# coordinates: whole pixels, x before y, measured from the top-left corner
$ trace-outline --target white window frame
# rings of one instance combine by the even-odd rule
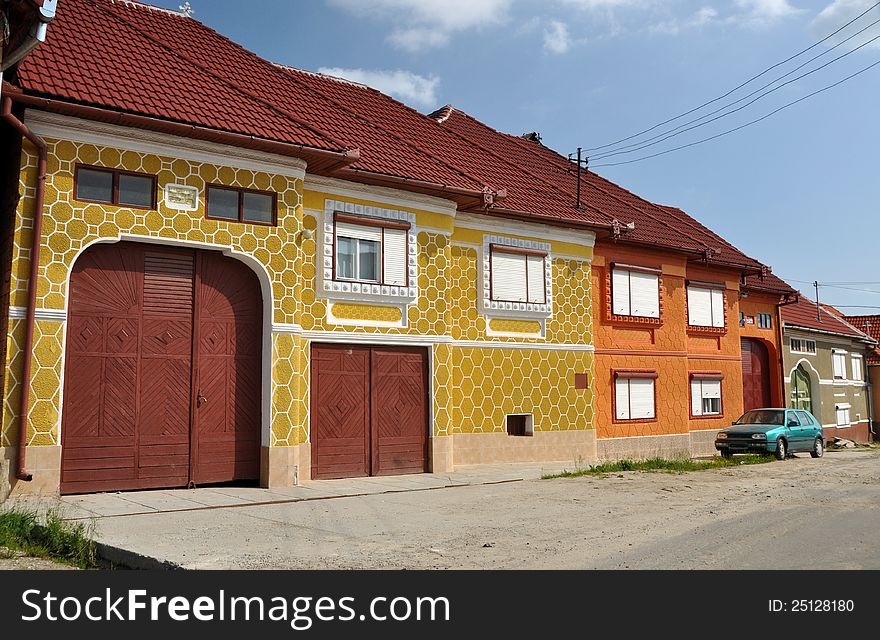
[[[412,304],[418,297],[418,253],[416,219],[415,214],[408,212],[326,199],[323,220],[318,222],[321,234],[319,241],[319,292],[328,298],[361,301],[382,301],[398,304]],[[379,282],[362,282],[334,278],[336,254],[335,217],[336,212],[352,216],[378,219],[383,221],[408,223],[406,258],[408,285],[390,285]],[[381,267],[384,271],[384,263]]]
[[[686,290],[688,317],[688,326],[707,329],[722,329],[726,328],[726,295],[725,297],[726,290],[721,286],[713,286],[709,284],[699,283],[687,283]],[[701,324],[695,323],[694,314],[694,307],[691,297],[692,293],[696,294],[698,292],[709,292],[709,310],[710,320],[709,324]],[[720,318],[716,318],[716,297],[720,297]]]
[[[723,380],[720,378],[696,377],[692,377],[690,385],[691,409],[691,417],[707,417],[705,416],[717,417],[723,415]],[[715,399],[715,395],[706,395],[712,393],[712,389],[716,384],[718,388],[718,411],[711,411],[707,412],[705,409],[705,401]],[[699,407],[695,401],[699,398]]]
[[[834,381],[847,381],[847,351],[835,349],[832,352],[832,377]],[[838,376],[838,369],[842,375]]]
[[[553,310],[553,294],[552,271],[553,256],[550,243],[541,242],[488,234],[483,237],[482,256],[482,271],[480,299],[482,312],[488,316],[521,317],[544,319],[550,316]],[[545,298],[543,303],[523,301],[524,302],[500,301],[492,299],[492,245],[498,245],[518,249],[542,252],[546,254],[544,261],[544,276]]]
[[[836,426],[841,427],[847,427],[851,426],[851,404],[839,404],[835,406],[836,416]]]
[[[656,377],[650,377],[630,376],[623,373],[615,375],[614,381],[614,415],[616,421],[655,420],[657,415],[656,406]],[[633,388],[650,393],[651,403],[650,411],[644,415],[637,415],[633,418],[632,404]]]
[[[618,316],[639,318],[660,319],[661,308],[660,295],[660,280],[661,274],[659,270],[634,266],[611,264],[611,294],[612,314]],[[656,305],[650,307],[645,310],[639,309],[633,310],[633,278],[635,274],[637,283],[640,279],[652,280],[655,290]],[[626,287],[621,287],[624,277],[626,281]]]
[[[804,355],[817,355],[816,345],[816,341],[807,338],[791,337],[789,340],[789,346],[791,353],[794,353]],[[801,345],[802,349],[796,349],[794,344],[796,340]],[[812,350],[809,349],[809,345],[812,345]]]
[[[490,298],[491,302],[537,304],[546,304],[546,288],[547,254],[543,252],[530,252],[505,245],[493,244],[489,246],[491,271],[490,285],[491,293]],[[511,281],[514,266],[521,267],[522,282]],[[507,298],[500,292],[503,284],[508,289],[522,289],[512,293],[511,297]],[[539,296],[536,291],[541,291]]]
[[[858,354],[852,354],[851,359],[852,375],[851,380],[861,382],[864,378],[864,359],[862,355]]]

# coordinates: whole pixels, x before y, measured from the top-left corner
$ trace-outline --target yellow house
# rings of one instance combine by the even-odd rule
[[[16,492],[86,492],[259,479],[264,486],[286,486],[316,478],[449,470],[460,464],[508,461],[570,460],[594,457],[590,288],[593,234],[460,212],[453,200],[310,174],[303,160],[29,109],[22,117],[31,134],[45,141],[47,164],[35,306],[25,465],[32,481],[14,480],[23,366],[39,153],[25,140],[11,254],[2,443]]]

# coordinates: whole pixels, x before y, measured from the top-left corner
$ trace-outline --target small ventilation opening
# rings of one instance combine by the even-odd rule
[[[506,420],[507,433],[511,436],[524,437],[533,435],[533,416],[529,414],[516,414],[514,415],[507,415]]]

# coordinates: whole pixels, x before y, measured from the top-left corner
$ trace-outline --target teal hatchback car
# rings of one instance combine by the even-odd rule
[[[785,459],[790,453],[809,452],[813,458],[822,458],[825,443],[822,428],[818,420],[809,412],[802,410],[768,408],[750,410],[731,426],[719,432],[716,437],[715,447],[725,459],[737,453],[773,453],[779,461]]]

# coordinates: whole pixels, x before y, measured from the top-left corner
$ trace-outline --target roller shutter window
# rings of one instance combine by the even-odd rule
[[[612,306],[614,315],[653,318],[660,318],[659,293],[659,278],[657,274],[614,268],[612,272]]]
[[[384,284],[395,286],[407,286],[407,250],[408,234],[407,230],[391,229],[384,229],[383,265],[384,271]]]
[[[722,328],[725,326],[724,309],[724,291],[720,289],[694,286],[687,286],[689,326]]]
[[[692,416],[721,415],[721,380],[693,379],[691,382],[691,388]]]
[[[836,407],[836,422],[838,427],[849,427],[851,423],[850,420],[850,414],[851,404],[838,404]]]
[[[651,378],[636,378],[618,377],[615,382],[615,396],[616,416],[617,420],[632,420],[653,419],[655,415],[655,393],[654,388],[655,380]]]
[[[492,288],[491,295],[493,301],[545,304],[546,300],[545,282],[546,274],[546,256],[519,253],[491,247],[491,284]]]
[[[853,355],[851,360],[852,372],[852,381],[863,381],[863,360],[862,356],[858,355]]]
[[[836,380],[846,380],[846,352],[840,351],[836,351],[832,353],[833,369],[833,378]]]

